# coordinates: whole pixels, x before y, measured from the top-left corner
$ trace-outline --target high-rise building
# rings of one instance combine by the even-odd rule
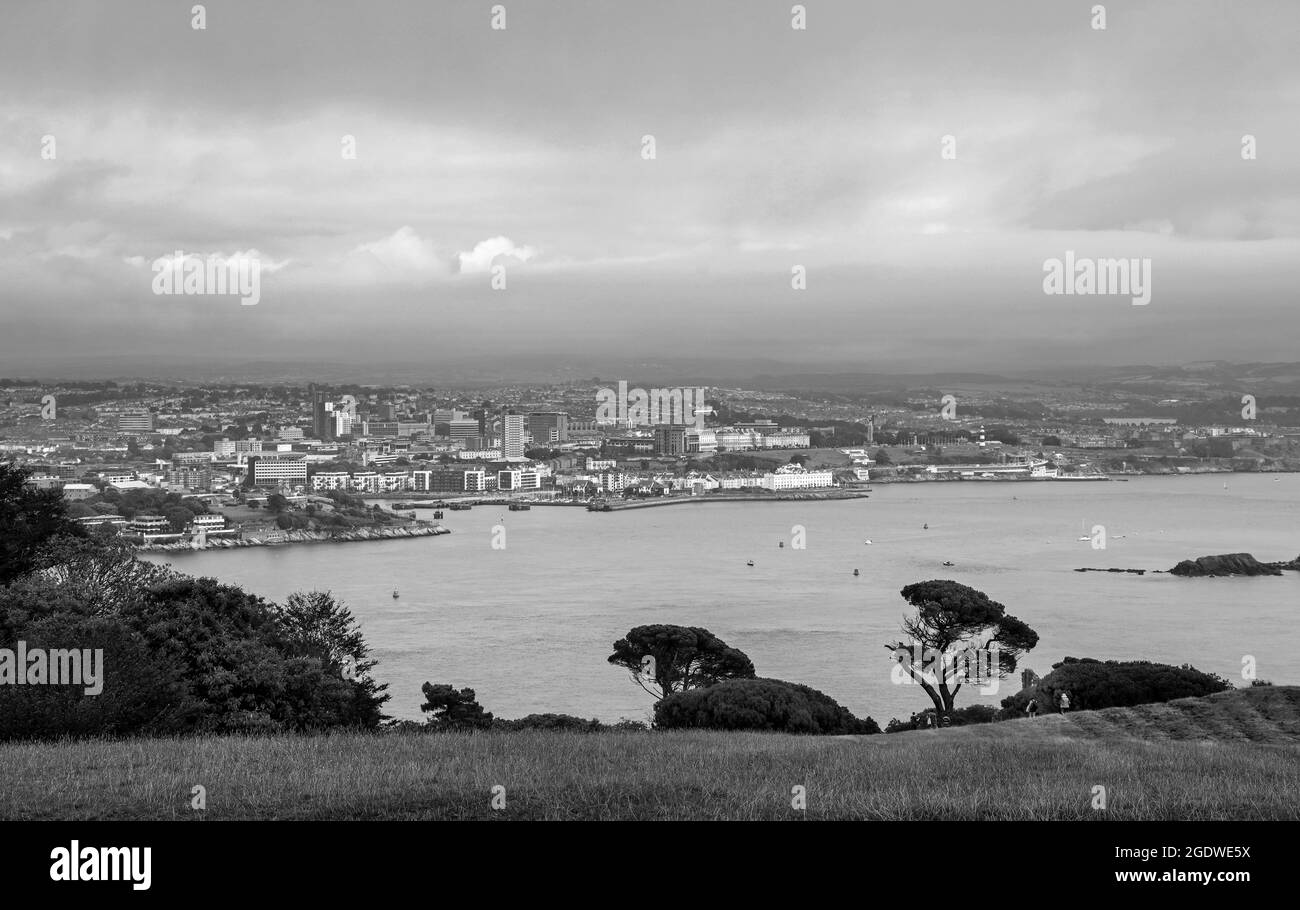
[[[332,408],[326,400],[324,392],[316,388],[313,383],[311,387],[311,397],[313,421],[313,434],[317,439],[326,440],[335,438],[334,433],[335,428],[333,419]]]
[[[526,415],[514,414],[503,414],[501,418],[501,450],[504,458],[523,458],[525,451],[525,443],[524,439],[526,426]]]
[[[332,412],[332,426],[333,434],[331,438],[335,439],[351,435],[353,428],[353,419],[347,411],[341,410],[336,410]]]
[[[533,438],[534,446],[540,446],[568,442],[568,414],[564,412],[533,412],[528,415],[528,429]]]

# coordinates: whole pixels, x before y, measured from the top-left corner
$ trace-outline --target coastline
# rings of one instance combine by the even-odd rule
[[[719,502],[767,502],[830,501],[864,499],[869,497],[869,490],[835,490],[779,493],[773,494],[706,494],[701,496],[657,497],[640,500],[610,501],[607,508],[591,510],[601,512],[610,512],[681,504]],[[589,505],[586,503],[574,503],[578,505]]]
[[[209,539],[203,546],[196,546],[194,541],[180,541],[162,544],[149,544],[137,546],[137,550],[143,552],[197,552],[254,547],[280,546],[291,544],[339,543],[438,536],[452,533],[451,529],[438,524],[383,528],[365,528],[325,531],[296,530],[259,533],[246,537]]]

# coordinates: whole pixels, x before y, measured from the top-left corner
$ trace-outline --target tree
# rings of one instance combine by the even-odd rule
[[[624,637],[613,644],[614,653],[607,658],[609,663],[625,668],[645,691],[657,698],[663,698],[675,692],[712,685],[724,679],[755,678],[753,662],[740,650],[730,647],[707,629],[658,624],[635,627]]]
[[[45,542],[57,536],[86,537],[86,531],[66,515],[60,490],[36,490],[26,486],[30,472],[7,463],[0,463],[0,584],[6,584],[31,569],[38,551]]]
[[[289,504],[287,498],[279,492],[268,495],[266,508],[274,513],[280,513],[286,510]]]
[[[99,615],[119,612],[127,602],[155,584],[177,579],[179,575],[168,567],[136,559],[134,547],[120,540],[96,540],[59,537],[50,541],[37,554],[35,566],[40,569],[43,581],[64,595],[80,599],[94,606],[94,612]]]
[[[369,658],[370,651],[355,617],[347,606],[334,598],[330,592],[312,591],[291,593],[284,605],[275,610],[289,654],[317,659],[326,670],[350,682],[356,689],[353,703],[356,724],[374,728],[385,718],[381,711],[382,706],[391,697],[386,692],[387,684],[377,684],[368,673],[378,662]]]
[[[193,512],[182,506],[170,506],[164,510],[163,515],[168,521],[172,531],[178,533],[184,531],[194,516]]]
[[[469,688],[458,690],[449,684],[434,684],[426,681],[421,688],[427,701],[421,705],[421,711],[429,714],[428,727],[440,731],[486,729],[491,727],[493,720],[492,712],[485,712],[482,706],[477,702],[474,690]]]
[[[971,678],[969,672],[972,661],[980,680],[1000,680],[1015,672],[1018,656],[1037,646],[1038,634],[1022,621],[1006,613],[1006,608],[982,592],[951,580],[933,580],[905,586],[900,592],[902,597],[917,610],[915,616],[904,619],[903,630],[912,640],[911,646],[900,642],[885,645],[903,671],[929,695],[939,715],[952,712],[955,698],[963,683]],[[962,655],[967,659],[966,674],[959,679],[957,661]]]
[[[873,460],[879,465],[892,465],[892,459],[884,448],[879,448],[876,452]]]

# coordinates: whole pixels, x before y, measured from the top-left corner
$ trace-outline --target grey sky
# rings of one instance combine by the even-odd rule
[[[19,372],[120,352],[229,352],[240,357],[354,361],[375,357],[448,363],[522,356],[761,357],[808,368],[824,360],[872,369],[934,369],[1221,359],[1294,360],[1300,268],[1300,3],[1106,3],[1106,31],[1090,28],[1092,2],[807,2],[807,30],[791,30],[791,2],[506,0],[507,29],[490,28],[492,2],[208,2],[206,31],[191,29],[190,2],[9,2],[0,29],[0,358]],[[257,251],[263,263],[261,302],[152,294],[150,261],[179,249],[199,255]],[[1151,258],[1153,297],[1144,308],[1124,297],[1044,296],[1042,262],[1069,250],[1082,257]],[[506,266],[507,290],[491,289],[491,264]],[[807,267],[807,291],[790,289],[794,264]],[[1242,160],[1241,139],[1256,136],[1258,160]],[[956,137],[957,160],[940,157],[942,136]],[[357,160],[341,157],[342,136],[356,137]],[[655,136],[656,159],[642,160],[642,135]],[[41,158],[45,135],[56,137],[57,158]]]

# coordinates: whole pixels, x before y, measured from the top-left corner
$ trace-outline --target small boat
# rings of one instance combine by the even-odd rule
[[[749,560],[746,564],[750,567],[754,567],[754,563],[753,560]]]
[[[946,567],[951,567],[955,565],[952,561],[946,561],[941,564]]]
[[[784,547],[784,541],[780,541],[779,540],[778,545],[779,549]]]
[[[864,542],[865,545],[872,545],[872,540],[867,538]]]
[[[392,595],[393,599],[397,599],[399,598],[399,594],[398,590],[394,589],[392,593]]]
[[[928,530],[928,523],[924,523],[922,528]]]
[[[439,519],[443,519],[444,515],[443,511],[439,510],[433,512],[433,516],[435,520]]]
[[[473,509],[470,504],[460,502],[457,502],[450,504],[449,509],[455,511],[463,511]]]
[[[531,509],[531,506],[527,503],[511,503],[508,507],[510,511],[526,511]]]
[[[857,578],[860,574],[860,570],[855,568],[853,571],[853,575]]]

